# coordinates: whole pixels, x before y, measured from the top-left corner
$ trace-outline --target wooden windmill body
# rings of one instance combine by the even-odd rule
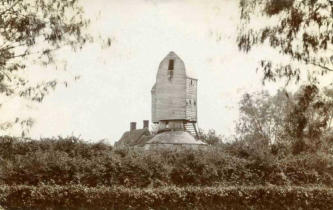
[[[152,98],[152,122],[158,125],[158,133],[165,131],[178,131],[180,130],[188,132],[196,138],[198,138],[197,123],[197,88],[198,80],[189,76],[186,70],[185,65],[181,58],[173,52],[170,52],[161,62],[159,66],[156,78],[156,82],[151,90]]]

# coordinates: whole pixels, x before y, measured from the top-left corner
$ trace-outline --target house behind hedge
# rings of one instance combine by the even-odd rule
[[[133,146],[137,147],[141,147],[145,145],[146,142],[150,140],[153,136],[151,134],[149,130],[149,122],[148,120],[144,120],[143,123],[143,128],[141,129],[136,129],[136,122],[131,122],[130,125],[130,130],[125,132],[120,139],[120,140],[115,143],[115,147],[124,147],[129,146],[133,147]]]

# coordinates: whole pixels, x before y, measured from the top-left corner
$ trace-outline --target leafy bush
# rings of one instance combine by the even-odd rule
[[[32,209],[80,209],[84,210],[93,209],[333,209],[333,188],[327,188],[274,187],[255,186],[257,187],[189,187],[181,188],[173,186],[145,189],[117,187],[109,188],[104,186],[88,188],[82,185],[59,186],[55,185],[26,186],[0,186],[0,204],[7,208]]]
[[[217,132],[213,129],[209,129],[208,131],[205,131],[201,129],[199,129],[199,136],[200,140],[208,144],[209,145],[215,145],[222,144],[223,140],[224,137],[215,133]]]
[[[92,144],[72,138],[59,140],[53,139],[38,141],[20,141],[12,138],[2,137],[0,141],[0,179],[2,184],[13,185],[26,185],[55,184],[59,185],[80,184],[91,187],[99,186],[156,187],[171,185],[182,186],[213,186],[217,184],[225,186],[241,185],[245,186],[262,185],[314,185],[333,186],[333,159],[330,154],[322,153],[306,153],[295,156],[289,155],[283,158],[274,156],[269,150],[258,151],[245,144],[238,142],[208,147],[204,150],[183,150],[179,151],[163,150],[148,151],[131,149],[114,150],[111,146],[102,143]]]

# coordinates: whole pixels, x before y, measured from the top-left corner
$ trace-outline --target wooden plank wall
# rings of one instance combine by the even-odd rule
[[[171,52],[164,58],[160,64],[156,79],[156,96],[155,105],[153,105],[155,114],[155,121],[166,120],[171,120],[178,119],[176,120],[186,119],[186,75],[184,62],[178,57],[175,53]],[[170,58],[174,60],[174,69],[171,78],[169,73],[168,66]]]
[[[190,121],[195,122],[197,121],[197,79],[189,78],[187,78],[186,81],[186,119]]]

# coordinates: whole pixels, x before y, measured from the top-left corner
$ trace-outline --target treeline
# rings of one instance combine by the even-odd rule
[[[236,133],[233,139],[227,139],[240,142],[248,147],[248,152],[253,153],[264,153],[268,150],[274,150],[274,152],[282,157],[291,154],[295,155],[303,153],[314,153],[318,152],[329,153],[333,153],[333,92],[332,85],[324,88],[319,88],[315,85],[304,85],[294,92],[289,92],[284,89],[279,89],[275,95],[270,95],[267,91],[248,93],[244,94],[239,103],[239,108],[240,116],[236,125]],[[204,141],[211,145],[217,145],[225,140],[224,136],[217,136],[214,130],[206,132],[201,131],[201,136]]]

